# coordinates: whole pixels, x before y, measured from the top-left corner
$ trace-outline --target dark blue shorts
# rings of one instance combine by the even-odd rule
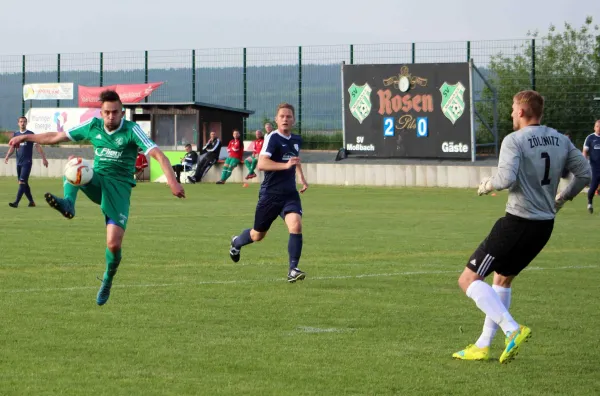
[[[269,230],[273,222],[280,216],[283,218],[289,213],[296,213],[302,216],[302,209],[300,197],[298,192],[287,195],[265,194],[264,193],[259,195],[259,199],[256,207],[255,218],[253,229],[259,232],[265,232]]]
[[[23,183],[27,184],[31,171],[32,167],[32,163],[26,163],[22,165],[17,165],[17,172],[18,180]]]

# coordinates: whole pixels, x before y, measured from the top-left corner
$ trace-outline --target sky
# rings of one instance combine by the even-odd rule
[[[267,0],[242,1],[238,0],[206,1],[194,0],[106,0],[102,1],[68,0],[29,0],[25,3],[14,0],[2,0],[0,31],[0,55],[13,55],[183,49],[297,46],[324,45],[494,40],[524,38],[528,31],[546,32],[552,23],[561,29],[565,21],[581,27],[586,16],[596,16],[595,23],[600,24],[600,0],[550,0],[544,1],[504,0],[497,2],[462,0],[397,1],[389,0],[366,1],[348,0],[336,2],[328,0],[307,0],[291,2]]]

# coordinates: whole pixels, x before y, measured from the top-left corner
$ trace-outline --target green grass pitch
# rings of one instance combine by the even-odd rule
[[[492,350],[493,360],[486,363],[454,361],[450,354],[477,340],[485,317],[457,287],[457,279],[470,255],[504,211],[506,193],[478,198],[475,190],[364,188],[312,186],[302,197],[304,210],[304,247],[300,268],[308,274],[304,282],[287,284],[287,229],[279,219],[263,242],[243,248],[240,263],[232,263],[227,255],[231,236],[252,225],[258,189],[256,185],[185,185],[188,199],[176,200],[165,185],[141,183],[133,191],[131,215],[123,246],[123,258],[108,304],[99,308],[94,301],[104,267],[105,231],[101,210],[80,193],[75,220],[67,220],[46,205],[42,194],[47,191],[62,194],[60,180],[32,178],[30,183],[38,207],[8,208],[18,187],[14,179],[0,178],[0,395],[406,395],[584,395],[600,393],[598,333],[600,318],[598,311],[600,268],[598,235],[599,215],[588,215],[584,195],[567,204],[558,216],[553,236],[543,253],[514,281],[512,311],[516,320],[531,327],[534,335],[509,366],[497,363],[504,341],[497,335]]]

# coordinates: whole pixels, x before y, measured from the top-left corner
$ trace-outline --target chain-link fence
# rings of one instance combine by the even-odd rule
[[[154,102],[202,102],[252,110],[256,112],[246,122],[246,134],[261,128],[265,121],[274,119],[274,110],[279,102],[287,101],[297,108],[297,129],[309,147],[335,149],[341,147],[342,113],[341,64],[424,63],[466,62],[471,58],[485,80],[505,79],[501,88],[513,90],[535,88],[548,98],[548,110],[545,122],[554,122],[552,107],[571,108],[575,117],[581,106],[592,100],[594,90],[600,97],[600,82],[587,80],[566,80],[547,70],[537,70],[535,56],[547,44],[542,40],[523,40],[356,45],[255,48],[212,49],[9,56],[0,56],[0,129],[14,129],[17,117],[32,107],[77,107],[77,85],[100,86],[131,83],[164,82],[147,100]],[[22,89],[23,83],[74,82],[74,100],[44,101],[23,101]],[[559,127],[567,127],[570,133],[578,136],[593,128],[593,121],[586,116],[565,124],[562,119]],[[510,114],[505,105],[498,105],[500,137],[510,130]],[[474,90],[475,99],[481,98],[481,113],[489,119],[491,113],[486,108],[488,90],[483,82]],[[512,60],[513,66],[500,76],[490,68],[500,59]],[[500,102],[505,101],[502,92],[498,92]],[[477,133],[485,143],[488,136]]]

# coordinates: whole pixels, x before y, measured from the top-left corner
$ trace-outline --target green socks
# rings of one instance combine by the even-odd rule
[[[104,274],[103,281],[107,282],[111,282],[116,273],[121,260],[121,248],[115,253],[111,252],[107,247],[106,252],[106,270]]]
[[[225,181],[230,177],[232,173],[232,169],[229,167],[224,167],[222,173],[221,177],[221,181]]]
[[[73,185],[68,182],[67,182],[65,177],[63,177],[63,183],[64,195],[63,193],[64,198],[69,200],[74,207],[76,199],[80,187],[76,186]]]

